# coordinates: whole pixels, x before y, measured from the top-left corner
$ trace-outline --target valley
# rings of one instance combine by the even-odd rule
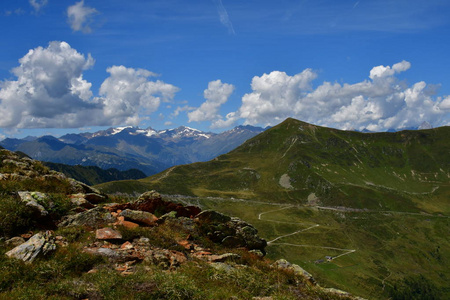
[[[435,290],[445,295],[449,293],[447,285],[449,274],[446,266],[450,258],[448,234],[450,227],[449,216],[423,214],[404,212],[392,212],[336,209],[328,207],[311,207],[300,205],[288,205],[284,203],[268,203],[257,201],[209,197],[205,198],[184,198],[179,196],[172,198],[185,203],[194,204],[204,209],[212,209],[244,219],[253,224],[268,242],[267,255],[273,259],[284,258],[301,266],[313,275],[320,285],[342,289],[368,299],[387,299],[390,295],[390,290],[405,278],[425,276],[424,285],[431,281]]]
[[[154,188],[170,197],[239,217],[252,223],[269,243],[267,249],[269,258],[285,258],[298,264],[312,274],[320,284],[345,290],[370,299],[386,299],[397,293],[408,293],[411,289],[428,290],[442,296],[450,293],[447,283],[450,275],[446,266],[450,260],[450,242],[448,238],[450,207],[448,200],[450,196],[450,127],[389,133],[359,133],[316,126],[292,119],[287,120],[249,140],[234,150],[207,162],[178,166],[144,179],[100,184],[97,188],[111,194],[118,192],[137,193]]]

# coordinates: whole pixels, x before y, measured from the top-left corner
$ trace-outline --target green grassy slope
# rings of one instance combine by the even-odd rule
[[[446,200],[450,194],[450,127],[443,127],[429,130],[407,131],[392,133],[363,133],[344,131],[311,125],[294,119],[287,119],[283,123],[260,134],[236,149],[211,161],[174,167],[158,174],[139,181],[139,187],[156,189],[164,193],[203,196],[215,196],[292,203],[388,210],[439,212],[447,213],[450,211]],[[98,186],[109,192],[113,192],[116,183]]]
[[[447,236],[450,229],[450,218],[443,216],[433,216],[420,214],[371,211],[340,211],[285,204],[221,198],[182,198],[175,198],[199,206],[205,209],[212,209],[247,220],[257,228],[260,235],[268,240],[267,254],[272,259],[285,258],[300,265],[311,273],[322,286],[334,287],[346,290],[368,299],[392,299],[394,286],[406,280],[421,279],[414,284],[423,288],[428,284],[432,289],[426,294],[416,295],[416,299],[445,299],[450,293],[448,282],[450,275],[447,267],[450,262],[450,241]],[[413,299],[404,293],[403,297],[393,299]],[[336,257],[331,261],[326,261],[326,255]]]

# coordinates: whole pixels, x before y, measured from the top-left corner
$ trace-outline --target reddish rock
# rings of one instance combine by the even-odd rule
[[[120,217],[124,217],[124,218],[134,222],[143,224],[145,225],[154,226],[158,220],[156,216],[149,212],[136,210],[125,209],[120,213]]]
[[[181,240],[183,241],[178,241],[177,243],[182,246],[186,249],[188,249],[188,250],[194,247],[193,246],[188,240]]]
[[[152,213],[158,212],[160,214],[165,214],[169,212],[174,211],[177,213],[177,217],[187,217],[192,218],[201,212],[201,208],[194,206],[184,206],[180,204],[162,200],[160,194],[154,191],[150,191],[143,194],[134,202],[122,204],[118,204],[108,207],[109,210],[118,212],[125,209],[136,210],[144,211]]]
[[[122,237],[121,233],[111,228],[107,227],[106,228],[98,229],[96,231],[96,238],[99,239],[103,240],[118,239],[122,239]]]
[[[139,224],[133,222],[127,221],[119,221],[118,224],[130,229],[136,228],[139,227]]]
[[[128,241],[126,242],[119,247],[121,248],[119,249],[128,250],[133,248],[133,244]]]

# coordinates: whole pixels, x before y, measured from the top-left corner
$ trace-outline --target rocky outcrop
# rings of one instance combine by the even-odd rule
[[[31,262],[39,255],[45,255],[51,251],[55,250],[56,248],[55,240],[50,231],[42,233],[38,233],[34,235],[26,242],[14,248],[6,253],[7,256],[13,258],[20,259],[26,262]]]
[[[293,264],[284,259],[279,259],[281,260],[278,260],[273,264],[275,268],[287,270],[294,272],[294,274],[302,277],[306,279],[308,283],[313,284],[311,285],[316,285],[316,282],[312,275],[305,270],[299,266],[295,264]]]
[[[257,229],[248,223],[238,218],[233,218],[211,210],[207,210],[198,214],[195,218],[195,220],[201,231],[207,235],[212,241],[223,244],[224,246],[231,247],[245,247],[250,250],[256,249],[264,253],[267,242],[257,235]]]
[[[161,195],[155,191],[148,191],[150,192],[143,193],[136,201],[124,204],[119,204],[111,208],[117,210],[123,210],[127,209],[145,211],[159,216],[170,212],[175,211],[177,217],[186,217],[191,218],[195,216],[202,211],[201,209],[195,206],[184,206],[181,204],[176,203],[162,200]]]

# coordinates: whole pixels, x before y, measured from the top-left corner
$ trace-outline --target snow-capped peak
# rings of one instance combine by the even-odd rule
[[[113,135],[117,134],[119,133],[126,129],[130,128],[134,128],[131,126],[127,126],[123,127],[119,127],[111,129],[114,131],[110,134]]]

